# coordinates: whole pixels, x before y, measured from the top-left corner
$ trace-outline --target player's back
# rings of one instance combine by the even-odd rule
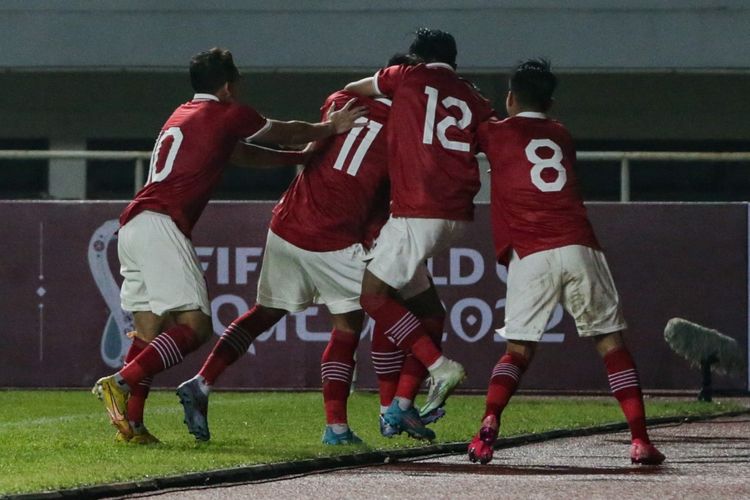
[[[228,163],[230,155],[238,140],[254,134],[266,124],[266,120],[251,108],[240,104],[220,102],[207,96],[203,98],[197,98],[178,107],[164,124],[158,137],[152,155],[147,182],[120,217],[120,221],[123,225],[143,210],[150,210],[167,214],[174,220],[180,230],[189,237],[193,227],[199,218]]]
[[[430,63],[413,66],[394,66],[381,70],[376,76],[378,91],[393,98],[389,139],[390,176],[392,185],[392,213],[397,216],[439,218],[470,221],[473,217],[473,199],[480,187],[478,168],[475,157],[476,149],[476,127],[492,114],[491,104],[468,81],[461,79],[449,65],[441,63]]]
[[[349,133],[336,135],[318,144],[314,153],[275,207],[270,227],[272,231],[296,246],[311,251],[330,251],[342,249],[357,243],[365,243],[387,219],[389,199],[387,161],[387,143],[386,134],[391,100],[366,98],[344,91],[339,91],[328,97],[321,109],[323,119],[332,103],[340,110],[351,98],[357,98],[356,105],[368,107],[368,118],[362,118],[363,126],[353,128]]]
[[[598,247],[579,192],[574,167],[576,155],[571,135],[562,124],[539,113],[522,113],[502,121],[494,119],[482,124],[479,130],[480,144],[491,164],[491,209],[498,257],[503,257],[508,244],[522,257],[538,251],[574,244]]]

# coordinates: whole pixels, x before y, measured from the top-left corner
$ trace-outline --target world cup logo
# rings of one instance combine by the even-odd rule
[[[120,290],[111,269],[108,257],[109,244],[117,239],[115,234],[119,227],[119,222],[116,218],[107,221],[95,230],[88,245],[88,261],[93,278],[110,312],[102,332],[100,351],[102,359],[107,365],[113,368],[119,368],[123,366],[125,356],[132,342],[127,333],[134,330],[133,318],[131,313],[122,310],[120,303]]]

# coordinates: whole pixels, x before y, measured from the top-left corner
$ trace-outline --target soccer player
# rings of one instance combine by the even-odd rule
[[[391,187],[391,217],[382,229],[363,279],[361,302],[363,308],[376,322],[376,335],[385,335],[403,351],[408,352],[430,371],[431,383],[426,402],[421,411],[422,416],[440,407],[451,392],[466,376],[461,364],[444,357],[430,336],[427,326],[394,298],[393,293],[405,285],[425,260],[448,248],[473,218],[473,198],[481,186],[475,154],[475,134],[477,125],[493,114],[490,104],[471,84],[456,74],[456,44],[451,34],[438,30],[420,28],[409,51],[426,63],[414,66],[400,65],[382,69],[373,76],[349,84],[346,88],[364,96],[384,95],[393,99],[388,140]],[[386,422],[397,428],[408,427],[411,416],[408,401],[394,400],[385,415]]]
[[[659,464],[666,458],[650,443],[645,423],[645,413],[637,370],[621,335],[626,327],[619,298],[604,255],[597,241],[578,190],[574,167],[576,154],[570,134],[561,123],[547,117],[557,82],[546,60],[532,59],[520,63],[512,73],[506,103],[509,119],[491,119],[479,127],[480,146],[486,153],[491,165],[491,214],[494,240],[498,261],[508,265],[507,298],[503,336],[507,341],[507,350],[492,370],[481,429],[471,442],[468,451],[470,460],[486,463],[491,460],[502,413],[530,362],[554,308],[559,301],[574,319],[580,336],[592,338],[596,349],[603,358],[612,392],[620,405],[629,425],[632,437],[631,456],[632,463]]]
[[[181,362],[184,356],[196,349],[211,335],[210,309],[204,277],[190,238],[191,233],[238,142],[246,138],[276,144],[302,144],[348,131],[367,110],[353,107],[353,100],[345,104],[340,111],[330,108],[327,121],[315,124],[304,122],[282,122],[264,118],[251,107],[236,102],[239,74],[229,50],[215,48],[192,57],[190,65],[190,78],[195,94],[192,100],[177,108],[163,126],[153,151],[147,184],[121,214],[118,247],[122,277],[121,300],[123,309],[133,312],[137,335],[126,357],[126,365],[118,372],[97,381],[92,391],[102,400],[113,424],[118,430],[117,440],[148,443],[156,441],[142,425],[143,402],[151,377]],[[135,406],[128,408],[128,395],[134,393]]]
[[[233,321],[220,338],[197,375],[179,386],[177,393],[184,408],[188,431],[199,440],[211,439],[207,419],[208,397],[220,374],[246,353],[253,340],[289,313],[302,311],[314,303],[325,304],[332,316],[333,332],[321,360],[324,404],[327,424],[321,441],[330,445],[362,443],[360,439],[347,425],[347,403],[354,367],[354,354],[358,344],[364,316],[359,303],[359,296],[367,247],[388,216],[387,142],[386,137],[391,101],[383,98],[369,99],[342,90],[329,95],[321,109],[324,118],[330,106],[339,106],[355,97],[358,105],[368,109],[368,119],[360,119],[362,127],[314,144],[312,155],[274,209],[268,233],[258,285],[257,302],[253,308]],[[432,284],[423,265],[419,272],[401,292],[401,297],[421,307],[421,315],[431,318],[445,313],[439,300],[429,301]]]

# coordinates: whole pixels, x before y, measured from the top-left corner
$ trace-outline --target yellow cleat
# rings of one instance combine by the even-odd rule
[[[132,438],[133,432],[127,419],[127,404],[128,392],[119,386],[113,376],[108,376],[98,380],[92,390],[92,393],[96,395],[103,403],[113,425],[125,436]]]
[[[118,430],[115,436],[115,442],[118,443],[127,443],[131,441],[132,435],[128,435]]]
[[[151,434],[144,426],[142,430],[136,431],[129,441],[130,444],[143,445],[159,444],[160,440]]]

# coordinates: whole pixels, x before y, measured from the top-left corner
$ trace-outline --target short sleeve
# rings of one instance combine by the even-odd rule
[[[478,125],[476,134],[477,140],[477,145],[478,149],[482,152],[487,153],[488,149],[488,129],[489,125],[487,121],[483,121]]]
[[[489,119],[484,120],[478,125],[476,134],[477,146],[479,150],[487,154],[491,146],[492,137],[492,129],[501,122],[494,115],[490,115]]]
[[[325,121],[327,118],[327,114],[329,107],[330,109],[331,104],[335,102],[335,94],[331,94],[333,95],[328,96],[322,105],[320,109],[320,121]]]
[[[233,111],[232,120],[232,124],[238,138],[250,139],[254,136],[266,130],[270,125],[270,121],[261,115],[254,109],[245,105],[236,105]]]
[[[495,112],[489,100],[481,96],[481,101],[480,103],[478,116],[479,120],[483,122],[489,120],[495,116]]]
[[[374,79],[375,89],[378,94],[393,97],[395,90],[399,87],[410,67],[406,65],[397,65],[381,69],[375,74]]]
[[[333,103],[335,107],[339,111],[350,99],[359,97],[357,95],[341,91],[337,91],[327,97],[320,109],[320,116],[321,121],[326,121],[328,118],[328,111]]]

